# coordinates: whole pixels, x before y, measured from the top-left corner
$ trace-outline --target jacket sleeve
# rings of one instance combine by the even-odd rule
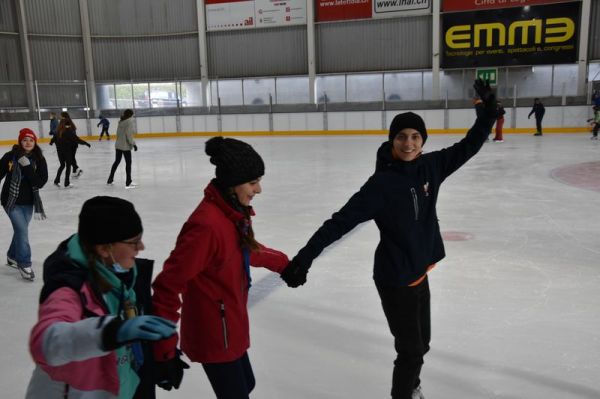
[[[23,174],[25,175],[33,187],[41,188],[47,183],[48,179],[48,173],[46,160],[43,157],[42,160],[38,161],[35,170],[31,164],[25,167],[22,167]]]
[[[175,247],[164,264],[163,269],[156,278],[152,285],[154,291],[152,299],[153,313],[177,323],[181,317],[179,311],[182,304],[180,295],[186,291],[188,282],[200,273],[212,261],[212,255],[219,244],[209,226],[196,224],[191,218],[184,225],[177,239]],[[155,343],[154,348],[155,359],[159,361],[174,358],[178,338],[178,334],[172,337]]]
[[[305,246],[299,251],[296,258],[301,265],[309,266],[316,257],[327,247],[334,242],[338,240],[359,224],[375,218],[384,205],[383,191],[379,185],[374,175],[362,186],[360,190],[351,197],[348,202],[318,229],[309,240]]]
[[[135,135],[134,129],[133,120],[126,132],[126,135],[125,135],[127,143],[131,146],[137,145],[136,144],[134,138],[134,133]]]
[[[102,351],[102,330],[115,316],[95,317],[87,318],[82,320],[83,308],[79,294],[70,288],[62,287],[52,293],[40,306],[38,320],[31,332],[29,345],[31,353],[35,362],[43,366],[60,366],[69,363],[106,355],[110,352]]]
[[[441,182],[463,165],[480,150],[490,131],[495,119],[488,120],[483,118],[478,118],[465,137],[460,141],[449,147],[443,149],[426,155],[435,159],[436,168],[441,177]]]
[[[528,115],[528,119],[535,111],[535,108],[532,108],[532,109]]]
[[[0,160],[0,181],[7,175],[8,171],[8,166],[9,158],[6,153]]]
[[[257,267],[264,267],[272,271],[277,273],[281,273],[287,266],[289,262],[287,255],[277,250],[269,248],[259,243],[260,249],[257,251],[252,251],[250,254],[250,265]]]

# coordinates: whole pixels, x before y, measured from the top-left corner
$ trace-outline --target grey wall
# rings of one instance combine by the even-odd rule
[[[321,24],[317,24],[317,73],[326,73],[393,70],[431,68],[432,28],[430,15],[388,19]]]
[[[590,19],[589,24],[589,35],[588,58],[590,60],[600,60],[600,1],[594,0],[591,3]],[[583,24],[589,21],[582,21]]]
[[[308,70],[307,61],[307,49],[306,26],[291,26],[293,27],[211,32],[207,33],[208,46],[209,74],[211,78],[217,77],[222,78],[268,76],[306,74]]]

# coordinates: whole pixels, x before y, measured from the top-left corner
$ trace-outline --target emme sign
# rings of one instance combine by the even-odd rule
[[[568,63],[575,62],[577,58],[577,30],[579,19],[579,2],[548,6],[530,7],[526,13],[523,8],[510,8],[502,10],[484,11],[463,13],[443,14],[442,27],[443,36],[442,67],[449,68],[457,68],[483,66],[522,65]]]
[[[448,47],[456,49],[463,48],[475,48],[486,47],[523,45],[549,43],[565,43],[575,35],[575,23],[571,18],[560,18],[549,18],[545,20],[528,20],[512,22],[507,28],[504,24],[499,22],[468,25],[459,25],[451,27],[445,34],[445,42]]]

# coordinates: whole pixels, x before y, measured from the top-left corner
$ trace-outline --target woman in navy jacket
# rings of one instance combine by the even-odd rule
[[[478,80],[474,86],[484,104],[474,125],[460,142],[439,151],[422,154],[422,147],[428,137],[424,122],[421,117],[411,112],[397,115],[391,123],[388,140],[381,145],[377,153],[376,170],[358,192],[353,195],[345,205],[320,227],[293,259],[281,276],[289,286],[296,287],[305,283],[308,271],[314,259],[328,246],[365,221],[374,220],[380,232],[381,239],[375,252],[374,279],[391,332],[395,339],[396,356],[391,393],[394,399],[422,398],[419,376],[425,353],[429,350],[430,332],[430,299],[427,274],[445,255],[436,209],[439,188],[446,178],[458,169],[480,150],[495,120],[496,110],[496,99],[489,86]]]

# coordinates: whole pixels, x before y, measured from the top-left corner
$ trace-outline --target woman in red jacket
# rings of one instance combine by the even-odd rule
[[[247,353],[250,344],[247,306],[248,292],[251,285],[250,265],[264,267],[280,274],[288,264],[288,257],[283,253],[266,247],[255,240],[250,219],[254,214],[250,203],[253,197],[261,192],[260,180],[264,173],[264,163],[259,154],[248,144],[232,138],[215,137],[206,142],[205,152],[216,167],[216,176],[205,189],[205,197],[184,225],[177,239],[176,245],[153,284],[153,303],[155,314],[177,322],[180,316],[178,312],[181,307],[181,349],[192,361],[201,363],[218,399],[246,399],[256,384]],[[168,390],[179,387],[186,364],[180,360],[177,350],[178,336],[155,345],[158,385]]]

